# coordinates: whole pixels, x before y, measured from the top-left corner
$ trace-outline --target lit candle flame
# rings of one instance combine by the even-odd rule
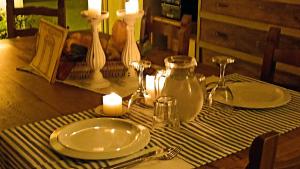
[[[102,2],[101,1],[103,0],[88,0],[88,10],[96,12],[99,14],[101,14],[101,10]]]
[[[128,14],[133,14],[138,12],[139,8],[138,0],[129,0],[125,2],[125,12]]]

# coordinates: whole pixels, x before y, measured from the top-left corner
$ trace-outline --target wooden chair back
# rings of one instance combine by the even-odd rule
[[[175,20],[165,18],[157,17],[152,16],[150,9],[145,9],[145,15],[142,17],[141,24],[140,41],[139,46],[141,50],[141,53],[144,59],[150,60],[153,64],[162,66],[164,65],[163,61],[165,57],[173,55],[187,55],[189,46],[189,39],[192,27],[192,15],[183,15],[181,22],[173,21]],[[146,52],[144,52],[143,49],[146,46],[149,50]],[[150,42],[151,47],[147,46]]]
[[[151,15],[151,13],[150,9],[146,9],[145,14],[142,19],[141,23],[140,42],[140,43],[144,43],[148,40],[150,40],[152,46],[154,47],[158,47],[163,50],[168,50],[172,51],[177,54],[183,54],[187,55],[188,53],[189,41],[189,37],[191,32],[192,26],[192,16],[190,15],[183,15],[180,24],[177,24],[180,22],[172,22],[172,20],[166,18],[162,20],[158,20],[158,19]],[[166,41],[166,44],[162,43]]]
[[[273,131],[266,133],[259,136],[254,139],[250,147],[249,152],[249,162],[246,168],[247,169],[274,169],[277,146],[278,138],[279,134],[276,132]]]
[[[276,71],[276,63],[279,62],[295,66],[300,67],[300,50],[296,49],[279,49],[280,35],[281,29],[276,27],[271,27],[267,35],[267,44],[264,52],[263,65],[262,63],[261,75],[260,79],[267,82],[273,83],[275,71]]]
[[[16,24],[15,20],[16,16],[21,15],[26,16],[33,15],[50,16],[57,17],[58,19],[58,25],[63,26],[61,27],[66,27],[66,15],[65,0],[57,0],[57,7],[56,9],[45,7],[39,7],[31,6],[20,8],[15,8],[14,4],[14,0],[6,0],[7,23],[8,38],[11,38],[19,36],[30,36],[35,34],[38,30],[37,28],[29,28],[21,30],[20,29],[16,29]]]

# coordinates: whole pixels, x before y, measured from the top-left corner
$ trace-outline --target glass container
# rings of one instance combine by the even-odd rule
[[[201,82],[199,81],[194,72],[194,69],[197,64],[196,59],[191,57],[180,55],[176,56],[172,56],[165,59],[165,63],[166,69],[163,75],[166,77],[164,85],[160,93],[161,96],[171,96],[177,99],[177,109],[179,114],[179,118],[181,122],[188,122],[193,120],[201,110],[203,105],[204,97],[204,93],[202,85],[203,81]]]

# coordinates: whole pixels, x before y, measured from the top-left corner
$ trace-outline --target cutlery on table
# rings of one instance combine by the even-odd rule
[[[127,161],[121,163],[106,167],[103,169],[116,169],[127,168],[132,167],[140,163],[152,160],[170,160],[177,156],[180,153],[181,149],[179,146],[174,146],[176,147],[170,147],[163,150],[161,149],[153,153],[148,154],[145,156],[144,156]]]

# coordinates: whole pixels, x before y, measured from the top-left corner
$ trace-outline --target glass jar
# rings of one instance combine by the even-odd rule
[[[165,63],[166,69],[164,72],[165,80],[164,85],[160,93],[161,96],[171,96],[176,98],[177,102],[177,109],[179,116],[181,122],[188,122],[193,120],[201,110],[203,105],[204,97],[203,88],[201,83],[196,77],[194,72],[194,68],[197,64],[196,59],[191,57],[180,55],[176,56],[172,56],[165,59]]]

